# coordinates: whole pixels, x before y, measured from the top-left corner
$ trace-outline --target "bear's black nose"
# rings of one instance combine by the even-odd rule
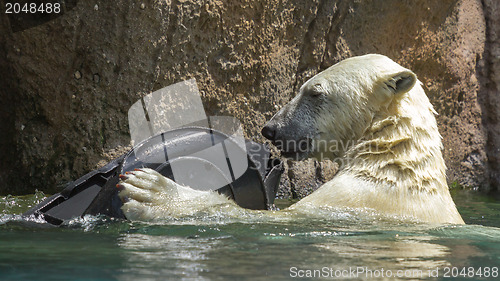
[[[272,141],[276,140],[275,139],[276,133],[276,127],[271,125],[267,125],[265,126],[264,126],[261,132],[262,135],[266,138]]]

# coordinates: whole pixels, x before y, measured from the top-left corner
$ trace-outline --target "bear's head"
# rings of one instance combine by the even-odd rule
[[[375,116],[380,112],[397,111],[391,104],[404,96],[407,92],[413,88],[417,81],[416,75],[411,71],[401,66],[385,56],[371,54],[347,59],[338,63],[309,79],[300,89],[298,94],[276,114],[271,119],[262,130],[263,135],[282,151],[283,156],[300,160],[309,157],[314,157],[318,159],[335,159],[341,156],[361,139],[373,122]]]

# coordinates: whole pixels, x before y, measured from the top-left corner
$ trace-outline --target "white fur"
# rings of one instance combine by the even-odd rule
[[[122,210],[128,219],[133,220],[152,220],[172,217],[177,218],[196,214],[196,213],[205,211],[210,212],[216,212],[217,207],[223,206],[232,209],[241,209],[230,199],[215,192],[209,191],[201,191],[180,185],[165,177],[151,169],[145,168],[129,172],[121,179],[119,185],[122,190],[119,192],[119,196],[123,202]]]
[[[406,217],[433,223],[463,223],[448,190],[445,175],[446,168],[441,154],[442,144],[435,117],[435,112],[415,75],[388,58],[380,55],[366,55],[345,60],[320,73],[305,83],[296,97],[273,117],[270,123],[274,122],[284,140],[310,138],[315,149],[308,155],[342,159],[343,166],[336,177],[302,200],[289,208],[290,212],[311,206],[371,209],[383,215]],[[123,187],[120,196],[125,203],[122,209],[129,219],[145,220],[190,214],[198,210],[230,203],[232,212],[239,209],[232,201],[214,192],[204,192],[181,186],[149,169],[131,173],[120,183]],[[318,151],[321,141],[327,141],[330,146]],[[400,81],[411,81],[407,85]]]
[[[441,153],[442,145],[435,117],[435,112],[418,80],[409,91],[394,93],[391,88],[386,86],[396,76],[402,73],[408,77],[414,74],[386,57],[378,55],[366,55],[345,60],[313,78],[312,82],[334,81],[335,89],[330,89],[330,93],[338,94],[339,89],[350,90],[355,98],[351,104],[341,106],[357,113],[354,117],[349,113],[335,115],[336,123],[328,122],[328,118],[320,114],[319,130],[333,133],[344,130],[349,125],[356,140],[343,152],[342,162],[344,166],[335,178],[292,207],[299,208],[305,203],[315,205],[359,208],[364,207],[373,209],[382,214],[412,217],[422,221],[437,223],[463,223],[448,190],[445,173],[446,167]],[[345,76],[360,78],[354,82]],[[356,121],[353,127],[352,120]]]

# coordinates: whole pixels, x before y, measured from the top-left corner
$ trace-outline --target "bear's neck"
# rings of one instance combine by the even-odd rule
[[[394,188],[400,191],[427,192],[433,193],[447,190],[446,175],[446,167],[441,152],[442,148],[441,137],[438,131],[436,120],[434,116],[435,112],[426,97],[418,101],[407,98],[392,103],[387,109],[377,114],[361,139],[346,152],[344,171],[366,180]]]

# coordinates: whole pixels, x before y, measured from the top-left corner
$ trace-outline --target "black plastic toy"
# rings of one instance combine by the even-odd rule
[[[244,145],[233,144],[231,138],[225,134],[212,129],[201,127],[186,127],[165,132],[151,137],[141,142],[128,152],[99,169],[95,170],[72,182],[60,192],[48,198],[22,215],[27,216],[35,216],[43,219],[50,224],[59,225],[65,221],[88,214],[93,215],[100,214],[118,218],[126,219],[121,210],[122,203],[117,196],[118,192],[116,185],[119,180],[119,175],[132,170],[145,167],[150,168],[175,181],[172,165],[178,162],[188,166],[197,167],[203,165],[213,171],[214,178],[223,176],[216,163],[193,155],[210,147],[218,145],[224,149],[226,162],[231,173],[227,184],[215,190],[220,193],[226,195],[243,208],[256,209],[270,209],[273,204],[283,170],[283,166],[280,160],[271,158],[269,148],[265,145],[246,140]],[[247,169],[239,176],[234,174],[231,168],[234,163],[226,148],[228,144],[239,153],[246,153]],[[211,177],[205,177],[204,181],[210,182]]]

